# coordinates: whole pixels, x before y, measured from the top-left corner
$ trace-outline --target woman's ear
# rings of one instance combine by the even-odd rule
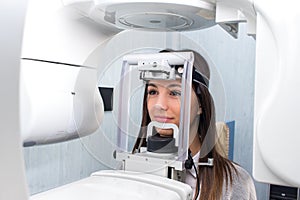
[[[197,114],[200,115],[202,114],[202,106],[200,104]]]

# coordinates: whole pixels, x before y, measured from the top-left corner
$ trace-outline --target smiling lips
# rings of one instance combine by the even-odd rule
[[[155,116],[154,119],[155,117],[155,121],[162,123],[169,123],[175,118],[164,116]]]

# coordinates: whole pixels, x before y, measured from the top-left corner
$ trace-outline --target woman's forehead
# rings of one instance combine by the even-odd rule
[[[148,85],[156,86],[171,87],[169,86],[176,87],[181,87],[181,80],[179,79],[175,80],[150,80],[148,83]]]

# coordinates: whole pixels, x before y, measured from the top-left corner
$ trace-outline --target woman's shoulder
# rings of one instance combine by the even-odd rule
[[[256,193],[254,183],[252,178],[248,172],[242,167],[238,165],[233,163],[236,173],[232,173],[232,181],[230,185],[229,183],[229,188],[227,188],[225,193],[226,198],[222,198],[224,199],[228,199],[237,200],[235,199],[242,200],[256,200]]]
[[[244,179],[246,180],[250,179],[251,181],[252,179],[250,175],[244,168],[239,165],[235,163],[233,163],[233,165],[236,170],[237,174],[236,174],[238,178]]]

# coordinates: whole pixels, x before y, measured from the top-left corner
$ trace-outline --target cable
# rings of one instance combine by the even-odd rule
[[[199,178],[197,169],[192,157],[190,149],[188,149],[188,158],[185,162],[185,168],[187,169],[191,169],[193,166],[196,173],[197,185],[197,191],[195,200],[197,200],[197,199],[199,195],[200,189]]]
[[[197,191],[195,200],[197,200],[197,199],[199,195],[200,189],[199,178],[196,166],[193,162],[193,166],[196,173],[197,183]]]

